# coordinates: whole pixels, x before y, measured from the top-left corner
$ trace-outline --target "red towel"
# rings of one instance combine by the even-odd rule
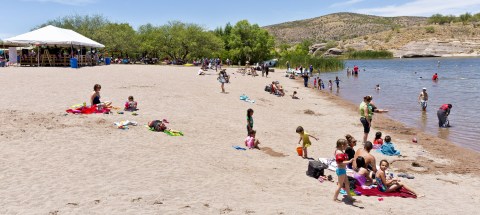
[[[110,109],[106,108],[101,109],[103,110],[98,110],[96,105],[94,105],[90,107],[82,107],[74,109],[70,109],[66,110],[67,113],[80,114],[84,114],[101,113],[109,113],[110,111]]]
[[[360,186],[357,185],[355,190],[361,193],[361,195],[368,196],[372,196],[393,197],[412,198],[417,198],[417,196],[413,194],[404,188],[403,187],[399,190],[400,191],[387,193],[388,192],[382,192],[376,188],[368,189],[364,189]]]

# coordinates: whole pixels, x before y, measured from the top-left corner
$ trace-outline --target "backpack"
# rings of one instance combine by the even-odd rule
[[[265,88],[266,93],[267,92],[271,92],[271,86],[270,85],[266,85]]]
[[[309,161],[308,168],[306,172],[306,175],[314,178],[317,179],[321,176],[324,176],[324,169],[328,168],[329,167],[325,164],[319,161]]]

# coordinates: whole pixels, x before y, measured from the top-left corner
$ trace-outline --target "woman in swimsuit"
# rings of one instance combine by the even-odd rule
[[[101,102],[100,99],[101,96],[100,95],[101,85],[99,84],[95,84],[94,86],[94,90],[91,96],[90,101],[92,107],[94,105],[106,107],[111,107],[111,102]]]

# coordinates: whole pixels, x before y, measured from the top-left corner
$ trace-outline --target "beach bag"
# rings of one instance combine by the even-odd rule
[[[325,164],[319,161],[309,161],[308,168],[306,172],[306,175],[314,178],[317,179],[321,176],[324,176],[324,169],[328,168],[329,167]]]
[[[267,92],[271,92],[271,86],[270,85],[266,85],[265,88],[266,93]]]

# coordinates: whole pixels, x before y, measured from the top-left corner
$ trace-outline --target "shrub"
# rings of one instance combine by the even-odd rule
[[[347,52],[346,54],[346,58],[349,59],[386,59],[393,58],[393,53],[389,51],[383,50],[377,51],[368,50],[364,51],[357,51]]]
[[[429,27],[425,27],[426,33],[435,33],[435,28],[432,26],[427,26]]]

